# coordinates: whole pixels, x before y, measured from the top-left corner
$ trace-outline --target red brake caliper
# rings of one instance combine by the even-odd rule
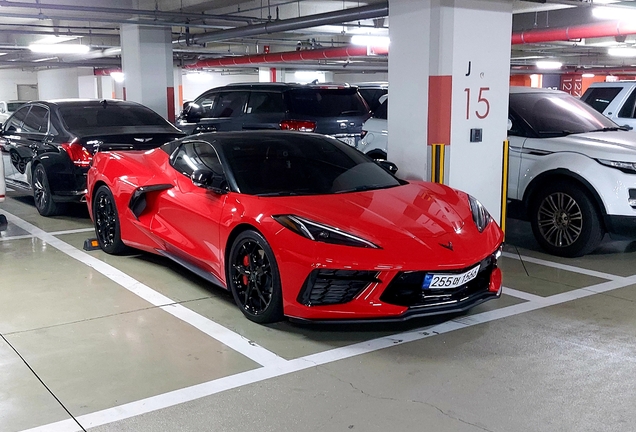
[[[249,255],[245,255],[243,258],[243,265],[247,268],[249,265],[250,264],[249,259]],[[243,283],[246,287],[247,286],[249,281],[248,276],[244,274],[242,277],[243,279]]]

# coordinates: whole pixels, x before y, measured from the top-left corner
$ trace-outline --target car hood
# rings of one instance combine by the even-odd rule
[[[562,137],[547,138],[541,139],[528,139],[524,146],[525,148],[543,150],[550,152],[573,152],[580,153],[592,158],[631,162],[636,162],[636,132],[632,131],[609,131],[607,132],[593,132],[578,134],[574,134]]]
[[[269,208],[280,213],[293,214],[340,229],[370,241],[391,253],[402,255],[407,251],[424,256],[446,253],[451,255],[453,265],[472,259],[477,255],[487,256],[501,242],[500,231],[495,224],[483,233],[479,233],[474,223],[466,194],[442,185],[420,182],[413,182],[409,184],[387,189],[330,195],[259,198],[263,200],[275,200],[275,205]],[[452,242],[453,251],[446,250],[440,245]]]

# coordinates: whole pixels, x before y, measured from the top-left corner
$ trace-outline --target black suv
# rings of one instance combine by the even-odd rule
[[[245,84],[234,84],[212,89],[204,93],[193,102],[187,104],[177,120],[177,127],[189,134],[214,131],[226,131],[272,129],[294,130],[319,133],[332,136],[354,147],[360,138],[363,122],[370,116],[368,107],[355,86],[326,84],[320,85],[311,85],[276,83],[247,83]]]
[[[86,191],[86,175],[94,152],[102,149],[141,150],[157,147],[184,134],[152,110],[142,105],[132,102],[109,100],[70,100],[29,102],[16,111],[2,126],[0,133],[0,148],[9,153],[9,160],[4,164],[6,185],[21,190],[32,191],[37,209],[42,216],[51,216],[63,212],[65,202],[78,202],[82,200]]]

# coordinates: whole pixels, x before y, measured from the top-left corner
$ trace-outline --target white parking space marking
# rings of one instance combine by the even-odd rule
[[[7,212],[6,214],[8,221],[71,257],[92,268],[126,289],[152,304],[161,308],[175,317],[184,321],[259,364],[263,366],[274,365],[288,361],[232,331],[184,307],[112,266],[82,251],[25,221]]]
[[[543,266],[555,268],[571,272],[577,273],[608,280],[622,280],[626,278],[621,276],[596,271],[564,264],[531,257],[514,254],[507,252],[503,252],[502,256],[513,259],[520,260],[523,262],[528,262],[541,265]]]
[[[54,236],[70,234],[89,232],[94,232],[94,228],[80,228],[82,229],[65,230],[61,231],[49,232],[47,233]],[[21,239],[32,238],[36,236],[29,234],[27,235],[23,235],[4,237],[0,237],[0,241],[16,240]]]
[[[503,286],[503,293],[514,297],[528,301],[541,302],[545,301],[545,297],[540,296],[511,288]]]
[[[436,325],[354,344],[295,359],[288,362],[256,369],[170,392],[77,417],[76,420],[85,428],[96,427],[166,408],[236,388],[317,366],[341,360],[442,334],[509,317],[601,293],[631,285],[636,283],[636,275],[563,293],[477,314],[461,317]],[[77,432],[81,430],[69,420],[51,424],[56,432]],[[50,430],[43,426],[22,432],[41,432]]]

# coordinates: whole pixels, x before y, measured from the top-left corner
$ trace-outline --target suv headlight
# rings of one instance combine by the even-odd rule
[[[628,162],[615,161],[600,159],[596,160],[603,165],[610,167],[615,168],[623,172],[630,174],[636,174],[636,163]]]
[[[379,249],[380,247],[369,241],[336,228],[315,222],[296,215],[273,215],[272,218],[285,227],[298,234],[311,240],[334,244],[358,247],[371,248]]]
[[[482,232],[488,225],[493,219],[485,208],[477,199],[470,195],[468,195],[473,220],[479,231]]]

